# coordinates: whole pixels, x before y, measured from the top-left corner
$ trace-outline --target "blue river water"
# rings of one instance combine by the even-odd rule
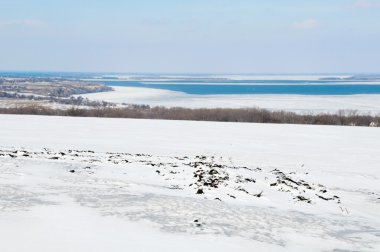
[[[349,80],[334,80],[330,79],[306,81],[304,80],[240,80],[218,79],[207,79],[207,76],[200,76],[203,78],[198,78],[199,76],[195,75],[180,81],[171,80],[157,81],[125,81],[100,79],[95,81],[111,86],[118,86],[148,88],[161,89],[186,93],[195,95],[248,94],[285,94],[308,95],[344,95],[367,94],[380,94],[380,80],[378,84],[369,83],[364,80],[353,79]],[[56,77],[54,78],[77,79],[89,79],[93,80],[97,76],[101,76],[106,73],[98,73],[58,72],[0,72],[0,77],[18,77],[29,78],[27,77],[47,78]]]
[[[367,94],[380,94],[380,84],[353,84],[341,84],[332,82],[316,81],[310,83],[306,83],[298,81],[270,81],[266,82],[260,81],[260,84],[251,81],[247,82],[243,82],[239,81],[239,84],[231,82],[217,81],[222,84],[199,83],[195,84],[190,82],[164,82],[156,83],[129,81],[99,81],[102,83],[111,86],[135,87],[161,89],[181,92],[189,94],[198,95],[245,94],[285,94],[308,95],[344,95]]]

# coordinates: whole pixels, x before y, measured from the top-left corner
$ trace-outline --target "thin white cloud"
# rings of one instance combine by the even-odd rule
[[[44,22],[37,20],[28,19],[24,19],[22,20],[6,20],[4,21],[0,20],[0,28],[9,27],[20,27],[33,28],[40,27],[44,25]]]
[[[318,21],[314,19],[308,19],[303,21],[294,23],[292,26],[293,29],[306,30],[314,29],[319,27],[320,25]]]
[[[360,9],[369,9],[380,8],[380,1],[361,0],[357,0],[359,1],[354,2],[352,6],[353,8]]]

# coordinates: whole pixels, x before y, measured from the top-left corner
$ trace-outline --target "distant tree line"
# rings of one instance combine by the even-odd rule
[[[94,83],[90,83],[82,81],[74,80],[57,79],[53,78],[28,78],[26,79],[22,78],[6,79],[0,77],[0,92],[6,92],[29,93],[39,95],[61,97],[65,97],[67,98],[73,95],[84,94],[88,93],[113,91],[111,87],[102,84]]]
[[[55,88],[50,89],[48,96],[61,97],[69,97],[73,95],[83,94],[92,93],[103,92],[112,91],[111,87],[99,85],[95,87],[83,85],[81,86],[78,85],[73,87],[71,86],[66,87],[62,86]]]
[[[193,109],[178,107],[174,108],[158,107],[151,107],[147,105],[131,105],[122,108],[112,107],[98,107],[87,109],[73,107],[69,109],[56,109],[40,106],[33,105],[13,108],[0,108],[0,113],[5,114],[20,114],[37,115],[60,116],[91,117],[124,118],[153,119],[178,120],[210,121],[225,122],[267,123],[290,124],[336,125],[376,127],[380,127],[380,116],[364,115],[359,114],[355,111],[340,111],[334,114],[322,113],[324,114],[309,114],[305,115],[292,112],[280,111],[270,111],[265,109],[255,108],[228,109],[224,108],[206,109]]]
[[[42,96],[28,95],[10,92],[1,92],[0,90],[0,98],[14,99],[19,100],[23,100],[44,101],[48,101],[48,102],[61,104],[68,105],[82,106],[97,107],[104,107],[115,106],[115,104],[113,103],[108,102],[104,101],[96,101],[90,100],[87,98],[83,98],[82,96],[74,97],[72,96],[68,98],[62,98],[55,96]]]

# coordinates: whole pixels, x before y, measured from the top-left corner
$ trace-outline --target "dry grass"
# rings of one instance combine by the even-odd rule
[[[292,112],[280,111],[273,112],[265,109],[252,108],[242,109],[191,109],[179,107],[175,108],[155,107],[151,108],[148,106],[131,106],[127,108],[117,108],[103,107],[88,109],[82,109],[73,107],[69,109],[56,109],[34,105],[11,108],[0,108],[0,113],[5,114],[21,114],[36,115],[90,117],[125,118],[155,119],[178,120],[210,121],[227,122],[267,123],[292,124],[334,125],[363,126],[380,127],[380,116],[360,115],[354,111],[340,111],[336,114],[301,115]]]

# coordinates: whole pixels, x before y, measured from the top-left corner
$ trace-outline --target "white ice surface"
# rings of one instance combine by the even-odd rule
[[[268,75],[246,74],[237,74],[223,75],[219,74],[215,75],[174,75],[172,74],[168,75],[164,74],[154,75],[156,76],[150,75],[133,74],[125,75],[119,74],[121,75],[103,75],[102,80],[112,81],[129,80],[135,80],[142,81],[146,80],[150,81],[155,80],[160,80],[164,81],[171,80],[206,79],[216,80],[220,79],[235,80],[272,80],[301,80],[306,81],[319,80],[325,78],[334,78],[343,79],[348,78],[353,76],[351,75],[289,75],[283,75],[279,74],[275,75],[274,74]],[[99,80],[99,77],[94,79],[87,79],[88,81],[95,80]],[[107,79],[107,77],[110,78],[112,79]]]
[[[380,251],[380,154],[380,132],[377,128],[254,124],[87,118],[0,115],[0,251],[34,252],[41,251],[232,251]],[[219,170],[229,175],[229,181],[215,189],[205,187],[205,194],[198,195],[194,186],[187,186],[194,180],[193,169],[187,165],[198,160],[195,155],[205,155],[208,161],[215,157],[215,162],[230,166]],[[281,187],[268,185],[275,181],[275,168],[297,181],[305,181],[314,188],[310,191],[301,185],[298,190],[281,191]],[[306,196],[312,200],[311,204],[293,199],[297,194]],[[342,203],[335,200],[327,201],[318,198],[317,194],[327,197],[338,195]],[[237,183],[236,178],[255,178],[257,183]],[[326,195],[315,189],[321,186],[327,190]],[[244,187],[250,194],[238,190],[239,186]],[[198,228],[194,222],[197,218],[202,225]],[[264,191],[261,198],[252,195]],[[223,201],[214,200],[216,196]]]
[[[153,106],[179,107],[198,108],[236,108],[257,107],[272,110],[284,110],[302,113],[333,113],[339,110],[356,110],[360,113],[369,114],[380,114],[380,95],[344,95],[340,96],[322,95],[317,96],[309,95],[189,95],[184,93],[165,90],[144,88],[124,87],[119,87],[115,86],[113,91],[109,92],[85,94],[81,96],[94,100],[101,100],[118,103],[137,104],[145,104]]]

